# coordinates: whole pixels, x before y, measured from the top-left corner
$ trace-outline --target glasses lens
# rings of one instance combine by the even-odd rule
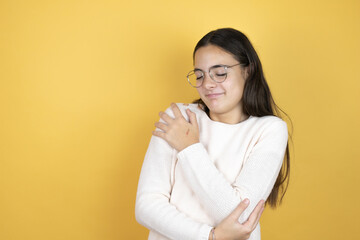
[[[191,71],[188,75],[187,77],[189,82],[193,87],[197,87],[201,86],[203,79],[203,73],[201,71],[197,70],[193,71]]]
[[[221,82],[225,81],[227,74],[227,72],[226,67],[222,66],[218,66],[218,67],[211,68],[210,70],[210,74],[213,80],[217,82]]]

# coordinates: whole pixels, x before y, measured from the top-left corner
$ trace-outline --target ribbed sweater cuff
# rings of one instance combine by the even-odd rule
[[[208,240],[209,238],[209,237],[212,227],[208,225],[204,224],[203,224],[200,230],[199,237],[199,239],[204,240]]]
[[[178,152],[177,157],[180,159],[184,157],[190,153],[194,155],[194,154],[198,154],[199,152],[203,151],[203,145],[200,143],[197,143],[193,144],[182,150],[183,151]]]

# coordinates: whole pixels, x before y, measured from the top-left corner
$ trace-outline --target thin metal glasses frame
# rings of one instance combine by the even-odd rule
[[[221,83],[225,81],[227,77],[227,73],[228,74],[226,70],[233,67],[242,64],[240,63],[236,63],[238,64],[230,65],[223,65],[221,64],[210,67],[207,73],[208,73],[210,77],[214,82]],[[226,71],[224,80],[220,81],[215,80],[213,75],[211,74],[211,70],[219,67],[224,67],[225,71]],[[202,80],[201,84],[199,86],[195,86],[192,84],[191,83],[189,77],[192,73],[195,74],[195,71],[200,71],[202,73],[202,77],[206,76],[205,75],[205,72],[203,70],[199,69],[193,69],[195,70],[191,70],[187,75],[187,78],[188,82],[192,87],[197,88],[201,87],[204,81]]]

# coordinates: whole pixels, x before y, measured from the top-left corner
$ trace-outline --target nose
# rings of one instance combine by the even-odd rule
[[[207,89],[210,89],[215,88],[217,83],[210,77],[209,73],[205,73],[207,74],[204,74],[204,77],[202,86]]]

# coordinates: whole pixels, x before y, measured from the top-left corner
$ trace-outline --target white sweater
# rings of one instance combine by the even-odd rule
[[[285,122],[279,118],[273,116],[259,117],[250,116],[247,120],[237,124],[229,124],[213,121],[195,104],[186,105],[177,103],[183,115],[187,120],[186,107],[196,113],[200,131],[200,142],[192,145],[179,152],[169,146],[167,142],[158,137],[152,137],[144,160],[138,185],[135,214],[138,222],[150,230],[149,240],[163,240],[167,239],[184,240],[188,239],[201,240],[207,240],[212,227],[218,224],[233,211],[240,201],[247,197],[250,201],[250,205],[240,217],[239,222],[245,221],[258,202],[262,199],[267,199],[277,178],[283,160],[288,138],[287,126]],[[251,235],[250,240],[260,240],[260,228],[259,224]],[[172,110],[168,108],[165,112],[174,117]]]

